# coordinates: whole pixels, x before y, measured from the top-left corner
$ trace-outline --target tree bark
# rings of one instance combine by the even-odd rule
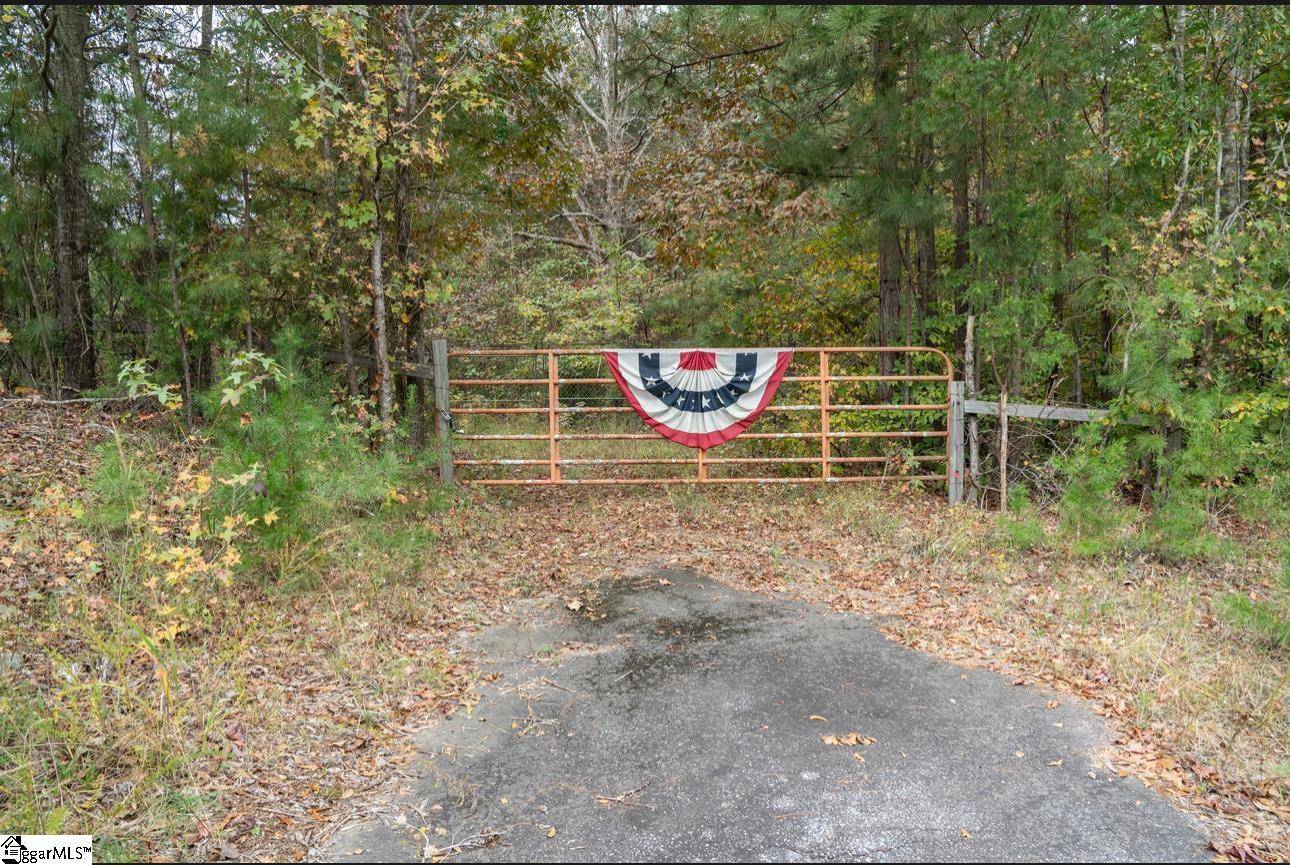
[[[374,210],[370,267],[371,274],[373,327],[372,332],[372,351],[376,358],[375,371],[379,416],[382,428],[382,444],[393,425],[393,383],[391,378],[383,253],[385,239],[382,188],[382,154],[379,145],[373,159],[374,166],[370,179],[370,196]],[[371,105],[371,86],[362,63],[356,65],[363,100],[365,104]]]
[[[1248,123],[1248,114],[1245,110],[1245,100],[1242,89],[1242,70],[1239,62],[1234,62],[1227,76],[1226,92],[1220,111],[1220,147],[1216,182],[1215,231],[1224,231],[1229,220],[1239,225],[1244,199],[1244,185],[1242,179],[1246,166],[1248,135],[1246,127]],[[1229,14],[1242,15],[1243,9]]]
[[[935,300],[937,267],[936,238],[936,206],[937,192],[934,181],[935,163],[935,143],[931,133],[914,131],[914,157],[917,173],[918,195],[923,211],[915,228],[916,251],[915,258],[917,277],[917,302],[920,339],[928,312]],[[911,97],[916,107],[922,95],[920,86],[911,85]],[[916,80],[916,69],[910,69],[910,80]]]
[[[980,469],[979,422],[977,414],[973,413],[968,416],[968,472],[973,497],[981,502]],[[975,325],[974,317],[970,314],[966,318],[965,333],[964,366],[964,381],[966,398],[971,399],[977,398],[976,356],[974,335]]]
[[[183,311],[179,285],[177,258],[178,251],[177,230],[178,215],[175,210],[178,192],[174,178],[172,174],[170,194],[170,218],[168,267],[171,308],[180,353],[184,409],[187,426],[190,430],[194,422],[193,401],[193,380],[191,359],[187,335],[183,322]],[[175,149],[173,124],[170,131],[170,148]]]
[[[200,50],[203,55],[203,61],[210,56],[212,48],[213,32],[213,5],[207,4],[201,5],[201,33]]]
[[[371,260],[371,277],[373,294],[374,346],[377,363],[377,380],[379,413],[384,435],[392,427],[392,384],[389,360],[389,344],[387,332],[387,308],[384,281],[383,258],[384,233],[381,188],[381,174],[378,154],[377,167],[373,173],[371,198],[375,208]]]
[[[252,313],[254,306],[251,290],[251,260],[253,225],[253,210],[249,167],[250,153],[243,153],[243,163],[240,174],[240,189],[242,201],[242,232],[243,254],[241,270],[243,287],[247,300],[244,323],[244,339],[248,351],[254,349]],[[243,71],[243,104],[249,108],[250,100],[250,66],[249,61]]]
[[[186,424],[190,430],[194,421],[193,398],[194,389],[191,358],[187,334],[183,321],[183,308],[180,291],[177,259],[178,251],[178,214],[176,210],[178,195],[176,178],[173,171],[170,175],[168,268],[171,309],[181,361],[182,391]],[[175,148],[174,123],[169,124],[169,146],[172,152]]]
[[[1114,338],[1114,326],[1109,293],[1105,293],[1099,309],[1099,339],[1105,364],[1105,371],[1110,371]],[[1109,123],[1110,101],[1110,81],[1104,83],[1099,97],[1100,111],[1099,132],[1102,142],[1103,153],[1109,156],[1111,144]],[[1101,196],[1101,209],[1103,220],[1109,218],[1112,201],[1112,181],[1110,163],[1110,159],[1103,173]],[[1105,285],[1110,273],[1111,248],[1105,239],[1099,249],[1099,273],[1101,277],[1101,284]]]
[[[321,143],[325,174],[327,249],[324,261],[331,294],[334,300],[346,369],[347,396],[354,398],[359,396],[357,369],[353,347],[352,330],[348,307],[341,286],[335,254],[338,244],[336,166],[330,135],[324,128],[321,135]],[[315,44],[317,68],[320,72],[326,69],[324,48],[321,33],[315,32]]]
[[[956,316],[965,317],[970,311],[967,288],[969,279],[968,268],[970,260],[970,157],[967,143],[960,140],[953,149],[951,173],[953,225],[953,242],[951,262],[955,282],[954,311]],[[966,362],[969,340],[965,318],[964,324],[959,326],[959,345],[963,350]]]
[[[897,340],[900,300],[900,240],[897,225],[888,221],[881,221],[878,228],[879,287],[878,298],[878,341],[880,345],[893,345]],[[894,361],[892,353],[885,352],[878,355],[878,375],[893,375]],[[880,402],[884,402],[890,397],[890,382],[879,382],[878,392]]]
[[[139,179],[138,192],[140,212],[148,241],[146,278],[149,284],[155,284],[159,271],[158,229],[153,200],[153,170],[150,123],[147,112],[148,102],[145,78],[143,74],[138,42],[138,21],[141,8],[137,5],[130,5],[126,7],[128,61],[135,105],[134,109],[136,128],[136,157],[139,167]]]
[[[999,471],[1000,475],[998,512],[1006,512],[1008,508],[1008,470],[1008,428],[1007,401],[1007,385],[1001,387],[998,403],[999,419]]]
[[[900,307],[901,251],[899,223],[887,216],[878,219],[878,341],[880,345],[893,345],[898,338]],[[892,169],[894,136],[891,131],[891,105],[896,95],[896,76],[890,39],[885,33],[875,38],[873,51],[875,100],[874,135],[874,151],[879,164],[875,173],[889,176],[895,173]],[[893,375],[894,359],[892,353],[878,353],[878,374],[885,376]],[[890,382],[878,382],[877,391],[879,402],[888,402],[891,393]]]
[[[400,160],[395,167],[394,204],[395,256],[402,278],[419,289],[422,281],[412,265],[412,212],[414,177],[410,160]],[[405,5],[398,8],[398,60],[400,76],[399,108],[404,135],[411,137],[418,107],[416,68],[416,31],[412,16],[413,7]],[[408,294],[404,302],[408,308],[400,355],[413,362],[420,363],[425,361],[423,333],[424,299],[420,290]],[[413,428],[414,446],[424,445],[425,426],[423,418],[419,416],[425,405],[424,381],[415,378],[412,382],[417,416]],[[396,379],[400,403],[406,408],[411,408],[408,391],[409,377],[399,374]]]
[[[937,272],[937,254],[935,233],[936,225],[934,220],[926,219],[917,226],[916,233],[917,238],[918,304],[920,328],[935,300]]]
[[[49,78],[58,118],[58,162],[54,194],[55,223],[54,236],[55,277],[59,321],[63,339],[62,350],[64,385],[80,390],[92,389],[97,383],[97,363],[89,269],[90,244],[88,222],[90,202],[86,171],[89,160],[88,125],[85,112],[91,86],[86,51],[92,5],[53,6]]]

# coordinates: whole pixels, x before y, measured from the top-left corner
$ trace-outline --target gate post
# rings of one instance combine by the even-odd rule
[[[963,501],[964,485],[964,419],[965,415],[964,392],[964,383],[960,381],[951,381],[948,386],[949,402],[947,421],[947,486],[948,502],[951,506],[959,504]]]
[[[448,352],[447,339],[437,338],[432,341],[433,382],[436,426],[439,449],[439,477],[442,484],[454,484],[453,458],[451,438],[451,418],[449,409]]]

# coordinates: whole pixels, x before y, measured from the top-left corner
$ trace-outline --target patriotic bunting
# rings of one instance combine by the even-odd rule
[[[650,350],[621,349],[604,351],[605,358],[622,391],[640,417],[665,438],[689,447],[706,449],[733,439],[746,430],[770,403],[792,358],[792,349]]]

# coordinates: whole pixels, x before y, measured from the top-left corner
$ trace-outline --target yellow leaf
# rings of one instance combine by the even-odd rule
[[[863,745],[866,746],[875,744],[876,740],[871,737],[860,734],[857,732],[852,732],[843,736],[831,735],[823,735],[820,737],[822,742],[828,745],[851,746]]]
[[[279,519],[275,509],[264,514],[262,519],[265,525],[270,526]]]

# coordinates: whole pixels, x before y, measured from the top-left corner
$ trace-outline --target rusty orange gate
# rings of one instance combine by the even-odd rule
[[[952,503],[961,484],[961,455],[955,453],[954,427],[962,417],[951,360],[940,350],[928,347],[797,347],[777,400],[751,430],[716,448],[691,450],[672,443],[642,425],[595,431],[587,426],[593,418],[624,414],[638,421],[611,376],[598,374],[604,366],[599,349],[448,349],[445,341],[435,340],[435,395],[442,446],[441,473],[447,479],[480,485],[566,485],[913,482],[946,482]],[[625,456],[568,453],[590,442],[637,442],[636,448],[655,452]],[[918,413],[924,424],[877,429],[857,419],[869,413]],[[738,442],[782,442],[777,453],[726,456]],[[888,397],[884,402],[839,398],[839,389],[866,387]],[[892,371],[883,375],[855,365],[885,353],[892,357]],[[791,429],[766,429],[770,415],[810,417]],[[809,389],[814,399],[806,403],[783,399],[784,391],[794,385]],[[858,439],[886,447],[887,453],[849,453]],[[478,452],[498,445],[527,452],[505,456]],[[526,421],[526,430],[498,429],[496,424],[511,419]],[[665,474],[637,476],[643,466]],[[892,390],[901,390],[902,401],[891,400]],[[885,419],[911,415],[868,415]]]

